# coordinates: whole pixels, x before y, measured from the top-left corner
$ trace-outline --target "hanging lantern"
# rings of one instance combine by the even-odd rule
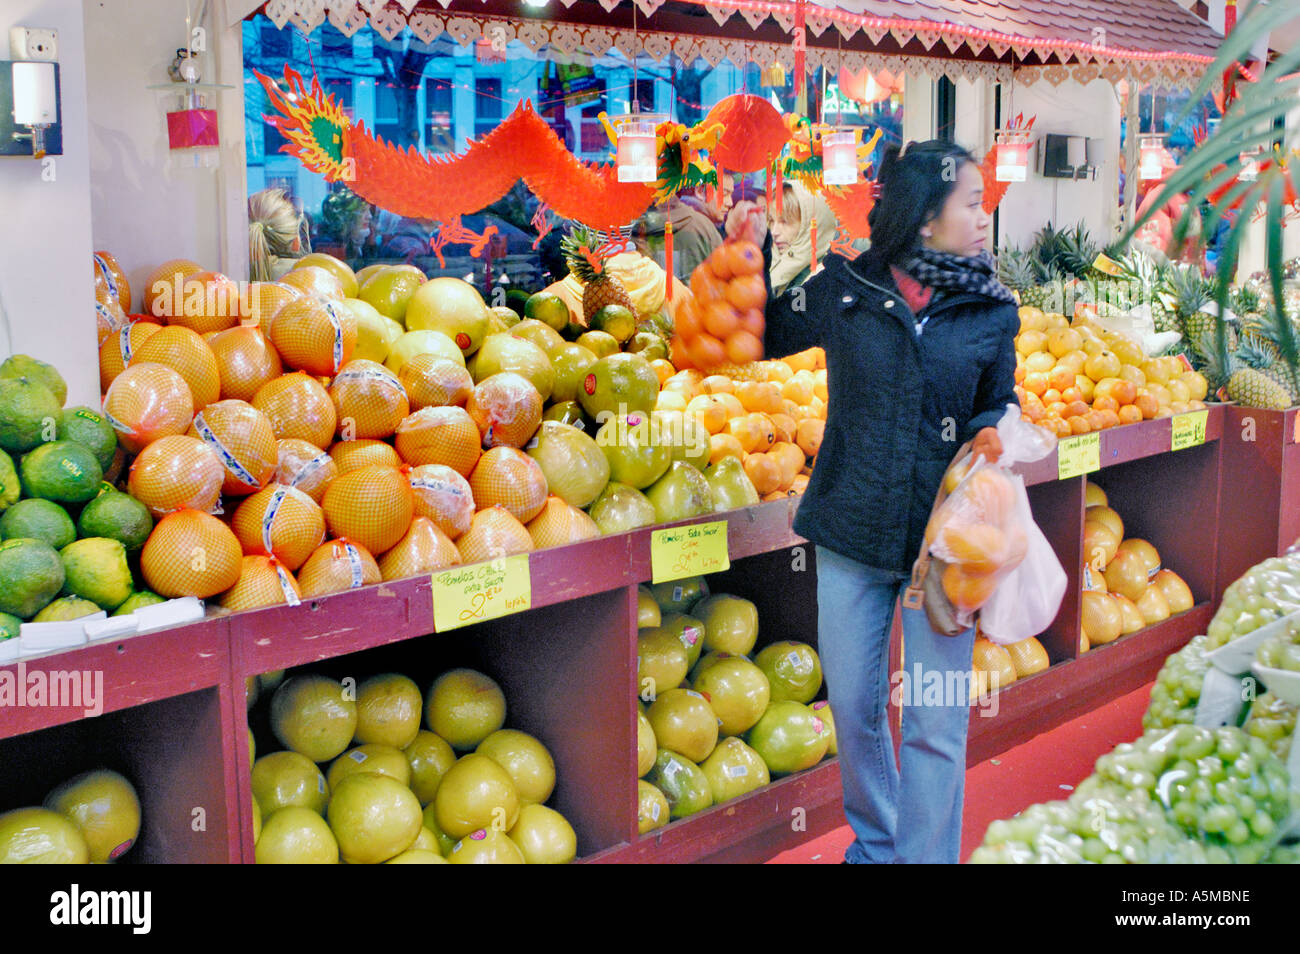
[[[1139,180],[1160,179],[1164,173],[1164,156],[1163,137],[1159,135],[1145,135],[1140,138]]]
[[[666,117],[655,114],[634,113],[612,119],[617,138],[616,160],[618,181],[622,183],[654,183],[658,177],[656,146],[656,127]]]
[[[1241,181],[1257,181],[1259,172],[1259,161],[1262,155],[1262,151],[1243,152],[1239,157],[1241,168],[1237,178]]]
[[[1029,163],[1029,148],[1031,144],[1031,135],[1027,129],[999,130],[995,135],[996,153],[995,180],[1001,182],[1022,182],[1026,180]]]
[[[842,130],[825,134],[821,139],[823,158],[823,182],[830,186],[845,186],[852,185],[858,181],[857,142],[857,133],[852,130]]]

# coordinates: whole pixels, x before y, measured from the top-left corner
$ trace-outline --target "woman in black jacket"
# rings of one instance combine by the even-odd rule
[[[983,179],[972,155],[951,143],[930,140],[887,155],[879,176],[880,195],[871,213],[872,247],[853,261],[831,254],[817,276],[768,303],[765,348],[770,357],[818,346],[825,348],[830,399],[822,447],[793,529],[816,545],[819,607],[818,640],[836,725],[846,814],[857,837],[845,855],[851,863],[959,861],[973,628],[954,638],[935,634],[922,610],[903,609],[904,671],[888,672],[890,630],[895,606],[907,582],[941,478],[959,447],[968,440],[987,460],[996,461],[1002,450],[994,425],[1014,404],[1015,335],[1020,327],[1014,298],[995,278],[992,256],[984,249],[990,219],[982,209]],[[903,709],[901,768],[896,764],[885,708],[891,692]],[[729,233],[764,229],[754,207],[737,207],[729,220]]]

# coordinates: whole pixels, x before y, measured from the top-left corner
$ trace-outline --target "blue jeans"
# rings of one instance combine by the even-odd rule
[[[968,677],[972,666],[974,628],[952,638],[933,632],[923,610],[902,609],[904,664],[901,674],[889,673],[890,630],[895,606],[908,582],[897,575],[869,567],[820,546],[816,547],[819,651],[835,721],[846,816],[857,838],[845,853],[849,863],[955,863],[959,862],[967,732],[970,717]],[[891,690],[902,707],[901,771],[896,759],[886,710]]]

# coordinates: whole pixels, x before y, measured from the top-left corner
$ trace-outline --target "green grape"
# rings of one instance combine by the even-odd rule
[[[1167,658],[1153,686],[1149,707],[1143,718],[1143,729],[1167,728],[1179,724],[1190,724],[1193,720],[1205,675],[1210,666],[1205,657],[1212,645],[1212,636],[1196,636],[1182,649]]]
[[[1279,759],[1285,761],[1289,755],[1298,711],[1297,707],[1280,700],[1271,693],[1266,692],[1255,698],[1242,729],[1249,735],[1262,740]]]
[[[1258,564],[1227,588],[1221,605],[1207,628],[1212,648],[1217,648],[1232,639],[1241,637],[1267,623],[1300,610],[1300,551],[1283,557],[1271,558]]]

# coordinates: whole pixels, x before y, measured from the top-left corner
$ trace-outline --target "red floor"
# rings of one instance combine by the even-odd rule
[[[1010,816],[1033,803],[1066,798],[1074,785],[1091,774],[1095,760],[1121,742],[1133,740],[1141,734],[1141,719],[1149,701],[1151,686],[1147,685],[1102,707],[1039,736],[1033,740],[967,770],[962,845],[963,862],[980,843],[990,822]],[[771,858],[769,864],[838,864],[853,835],[846,825],[812,841]]]

